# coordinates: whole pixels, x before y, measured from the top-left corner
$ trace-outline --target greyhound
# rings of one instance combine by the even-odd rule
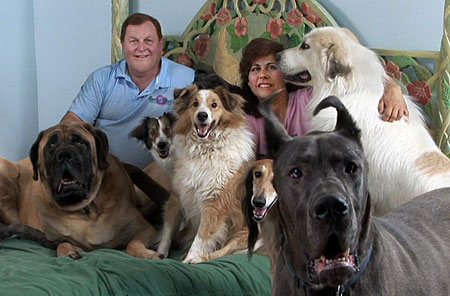
[[[333,132],[313,132],[302,137],[292,138],[288,135],[273,113],[269,99],[260,104],[259,109],[266,121],[268,142],[274,154],[274,187],[278,195],[277,205],[271,209],[277,217],[274,223],[279,223],[279,232],[272,234],[279,244],[275,269],[273,277],[273,295],[383,295],[450,295],[450,188],[437,189],[417,197],[382,217],[371,217],[371,199],[367,189],[368,169],[360,137],[360,130],[347,110],[337,97],[325,98],[315,109],[314,115],[324,108],[333,107],[337,110],[337,122]],[[255,241],[249,241],[250,250]]]

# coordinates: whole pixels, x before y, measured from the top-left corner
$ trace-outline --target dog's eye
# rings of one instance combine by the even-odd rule
[[[81,146],[85,145],[85,141],[80,139],[79,139],[75,141],[75,145],[80,146]]]
[[[165,128],[164,131],[165,134],[170,135],[172,131],[170,128]]]
[[[302,177],[303,175],[303,173],[301,169],[296,167],[297,168],[293,168],[289,173],[289,177],[296,179],[298,179]]]
[[[345,173],[350,174],[354,174],[358,170],[358,166],[353,162],[350,162],[346,164],[345,169]]]
[[[193,104],[194,107],[198,107],[199,105],[199,104],[196,100]]]
[[[309,44],[308,44],[304,42],[300,45],[300,49],[305,50],[310,48]]]
[[[215,102],[210,105],[214,108],[218,107],[217,106],[217,102],[216,104]]]
[[[256,178],[260,178],[262,175],[263,174],[259,171],[257,171],[254,173],[254,177]]]
[[[157,133],[156,132],[155,130],[150,130],[150,135],[153,136]]]

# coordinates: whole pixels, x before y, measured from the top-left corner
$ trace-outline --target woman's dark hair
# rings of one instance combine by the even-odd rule
[[[246,101],[244,108],[245,112],[252,115],[256,117],[261,117],[257,109],[257,105],[259,104],[259,100],[253,93],[248,85],[249,80],[248,79],[250,69],[256,59],[270,55],[276,56],[276,54],[284,50],[284,46],[277,42],[273,41],[269,39],[260,38],[256,38],[249,42],[243,51],[243,54],[239,65],[239,69],[242,83],[241,86],[243,96]]]
[[[126,32],[128,25],[140,25],[147,21],[150,21],[155,27],[159,40],[161,40],[163,36],[162,35],[161,25],[160,25],[159,21],[149,15],[141,13],[134,13],[126,18],[122,25],[121,30],[120,38],[121,42],[124,42],[124,40]]]

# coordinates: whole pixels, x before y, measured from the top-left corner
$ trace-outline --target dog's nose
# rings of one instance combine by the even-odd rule
[[[208,114],[205,112],[199,112],[197,115],[198,120],[202,121],[202,122],[206,120],[208,118]]]
[[[263,208],[265,206],[266,202],[267,201],[263,198],[254,198],[252,201],[252,206],[255,208]]]
[[[167,143],[165,142],[159,142],[157,145],[158,149],[164,149],[166,147]]]
[[[70,150],[62,150],[58,152],[56,156],[56,160],[59,162],[67,160],[69,160],[69,161],[73,159],[73,152]]]
[[[319,220],[330,221],[330,220],[334,221],[338,221],[348,215],[349,211],[348,205],[346,201],[340,198],[333,196],[326,196],[319,201],[314,207],[314,218]]]

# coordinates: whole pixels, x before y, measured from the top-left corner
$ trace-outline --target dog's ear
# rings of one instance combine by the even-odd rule
[[[191,96],[198,91],[198,87],[194,84],[182,89],[175,89],[174,92],[175,108],[175,112],[179,115],[183,113],[188,108],[190,101]]]
[[[361,138],[361,132],[353,118],[346,108],[339,99],[335,96],[329,96],[322,100],[319,104],[315,109],[313,113],[314,116],[318,114],[321,110],[330,107],[334,107],[337,112],[337,118],[335,130],[336,131],[341,133],[356,140],[358,144],[362,147]]]
[[[148,137],[148,131],[149,133],[148,126],[148,122],[150,119],[149,117],[145,117],[138,126],[137,126],[129,133],[129,137],[133,137],[137,139],[142,142],[145,142]]]
[[[177,119],[177,115],[176,117],[175,113],[169,112],[163,114],[168,116],[166,117],[169,119],[169,123],[171,127],[173,127]]]
[[[265,132],[267,141],[268,148],[271,156],[273,156],[284,144],[292,139],[288,134],[286,130],[279,120],[273,112],[272,107],[272,99],[278,95],[282,90],[278,90],[272,94],[267,98],[263,101],[258,104],[258,110],[263,116],[265,120]]]
[[[241,108],[243,106],[244,100],[240,95],[233,93],[230,92],[226,87],[222,86],[217,86],[214,90],[219,96],[221,99],[225,109],[230,112],[233,112],[237,107]]]
[[[259,235],[259,231],[257,223],[253,218],[253,208],[251,202],[253,195],[253,171],[254,167],[251,167],[247,172],[245,180],[245,196],[242,202],[242,210],[249,230],[248,239],[248,248],[249,254],[251,254],[256,243],[257,239]]]
[[[38,136],[34,143],[32,145],[29,154],[30,159],[32,164],[33,170],[33,177],[32,175],[33,180],[37,181],[39,175],[38,170],[39,150],[39,145],[42,138],[44,132],[42,131],[41,131]]]
[[[101,170],[108,168],[109,164],[107,160],[107,157],[109,149],[109,144],[107,136],[104,132],[100,130],[95,128],[89,123],[83,123],[83,126],[91,133],[95,140],[97,157],[98,167]]]
[[[347,49],[340,43],[334,43],[330,44],[326,50],[326,66],[325,64],[326,72],[326,76],[329,81],[333,80],[339,76],[344,76],[348,75],[351,71],[351,67],[349,57],[348,59],[349,54]]]

